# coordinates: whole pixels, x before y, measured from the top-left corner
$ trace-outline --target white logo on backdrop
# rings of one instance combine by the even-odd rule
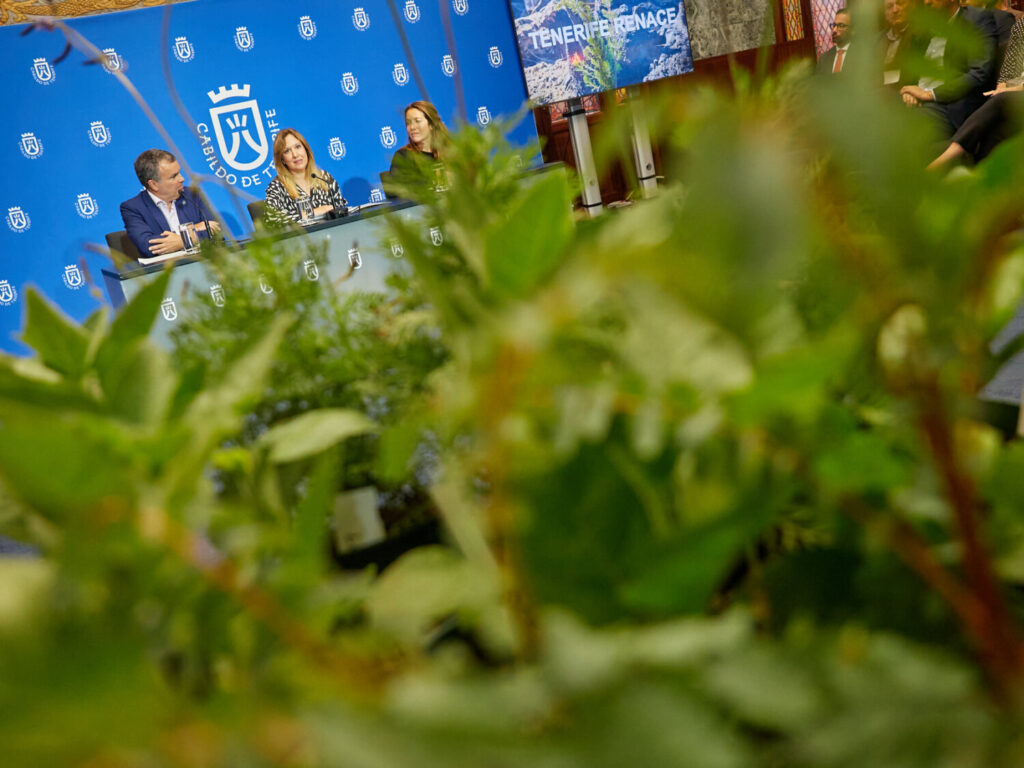
[[[233,83],[230,89],[222,86],[215,92],[210,90],[207,95],[216,106],[210,108],[210,112],[221,155],[227,164],[239,171],[248,171],[258,167],[265,161],[270,151],[270,147],[256,99],[248,99],[250,92],[250,85],[246,84],[241,87]],[[255,159],[242,161],[238,157],[242,141],[255,153]],[[235,98],[243,98],[248,100],[221,106],[221,102]]]
[[[225,306],[226,301],[225,296],[225,292],[220,284],[212,284],[209,289],[210,295],[213,302],[216,306],[221,307]]]
[[[119,56],[114,48],[107,48],[102,50],[105,58],[104,65],[104,69],[109,73],[123,70],[125,67],[125,61]]]
[[[8,306],[14,303],[17,299],[17,290],[6,280],[0,280],[0,305]]]
[[[66,287],[71,290],[77,290],[84,285],[84,277],[82,272],[77,264],[66,265],[63,272],[63,281]]]
[[[399,241],[396,240],[391,242],[391,250],[393,257],[400,258],[404,256],[404,248]]]
[[[37,159],[43,155],[43,144],[32,132],[22,133],[19,144],[19,148],[24,157],[31,159]]]
[[[27,213],[23,211],[20,206],[15,206],[8,209],[7,220],[7,224],[12,231],[20,233],[28,230],[31,225],[31,221]]]
[[[194,60],[195,52],[193,47],[186,37],[180,36],[175,38],[174,44],[172,48],[172,52],[177,60],[182,63],[187,63]]]
[[[438,247],[443,244],[444,240],[443,234],[440,227],[436,226],[430,228],[429,232],[431,241],[434,246]]]
[[[307,15],[299,18],[298,30],[301,37],[306,40],[311,40],[315,38],[317,34],[317,28],[315,22],[312,21],[311,17]]]
[[[168,322],[172,322],[176,320],[178,316],[178,312],[176,304],[173,298],[169,297],[163,300],[160,306],[162,315]]]
[[[382,189],[378,187],[372,187],[370,194],[370,202],[378,203],[386,201],[386,197]]]
[[[460,15],[465,15],[469,9],[468,4],[468,0],[452,0],[452,7],[456,14]]]
[[[53,68],[45,58],[34,58],[32,73],[33,77],[38,84],[49,85],[55,81],[55,72]]]
[[[100,121],[94,121],[90,123],[89,134],[89,139],[92,144],[97,147],[105,147],[111,143],[111,138],[108,128]]]
[[[362,7],[358,7],[354,9],[352,20],[356,29],[360,31],[364,31],[368,29],[370,25],[370,18]]]
[[[380,134],[381,145],[388,149],[394,148],[397,143],[397,137],[394,131],[390,125],[382,127]]]
[[[491,114],[486,106],[480,106],[477,111],[477,121],[480,126],[485,126],[491,122]]]
[[[411,23],[416,23],[420,18],[420,10],[414,0],[406,0],[404,10],[404,14],[407,21]]]
[[[98,212],[98,205],[88,192],[77,195],[75,207],[79,216],[84,219],[90,219],[95,217]]]
[[[361,256],[358,248],[350,248],[348,251],[348,259],[352,269],[357,269],[361,268],[362,264]]]
[[[303,263],[306,276],[311,281],[317,281],[319,277],[318,267],[315,261],[311,259],[307,259]]]
[[[245,26],[241,26],[236,28],[234,39],[235,44],[238,49],[243,52],[251,51],[254,47],[254,38]]]
[[[442,70],[445,75],[449,77],[453,77],[456,70],[455,62],[451,54],[445,54],[442,59]]]
[[[393,78],[396,85],[403,86],[409,82],[409,71],[402,62],[394,64],[393,73]]]
[[[341,141],[339,137],[332,137],[329,142],[328,153],[333,160],[342,160],[346,155],[347,151],[345,143]]]
[[[342,77],[341,83],[342,91],[348,95],[354,95],[358,90],[359,86],[356,77],[350,72],[345,72]]]
[[[259,287],[262,293],[269,295],[275,292],[273,288],[269,283],[264,275],[259,275]]]
[[[503,57],[500,49],[496,46],[491,46],[489,50],[489,54],[488,58],[489,62],[493,68],[500,68],[503,62]]]

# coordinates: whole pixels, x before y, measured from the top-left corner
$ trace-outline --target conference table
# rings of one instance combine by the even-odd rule
[[[387,275],[405,268],[401,248],[388,234],[387,216],[397,216],[409,223],[422,223],[425,241],[441,246],[444,236],[441,228],[424,223],[424,207],[408,201],[392,201],[361,209],[346,216],[268,235],[282,263],[292,262],[298,279],[333,282],[338,291],[385,291]],[[230,289],[220,284],[210,263],[200,257],[187,255],[171,260],[148,264],[133,261],[103,269],[102,274],[108,298],[115,309],[119,309],[167,269],[171,272],[159,315],[151,336],[158,344],[169,346],[171,329],[187,317],[192,298],[206,294],[219,307],[231,300]],[[254,241],[252,237],[229,243],[227,248],[242,251]],[[267,294],[274,292],[270,282],[260,279],[258,289]],[[325,248],[325,259],[310,259],[310,253]]]

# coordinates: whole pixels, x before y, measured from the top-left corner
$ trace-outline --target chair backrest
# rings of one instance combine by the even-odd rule
[[[254,225],[259,224],[263,221],[265,213],[265,201],[254,201],[247,204],[247,210]]]
[[[105,238],[109,248],[113,252],[118,252],[131,260],[138,261],[141,255],[135,245],[128,236],[126,230],[119,231],[106,234]]]

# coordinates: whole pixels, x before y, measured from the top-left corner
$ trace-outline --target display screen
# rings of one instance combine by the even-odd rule
[[[677,0],[646,0],[642,2],[618,2],[614,0],[509,0],[529,98],[537,104],[545,104],[687,73],[693,69],[684,5]]]

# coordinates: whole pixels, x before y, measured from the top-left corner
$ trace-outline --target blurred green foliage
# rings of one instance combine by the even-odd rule
[[[0,754],[9,766],[574,766],[578,765],[1008,767],[1022,764],[1020,598],[1024,567],[1021,445],[983,420],[975,395],[995,365],[985,345],[1021,301],[1021,143],[1011,143],[973,172],[944,179],[925,172],[930,136],[896,100],[868,85],[874,73],[826,83],[796,68],[768,81],[739,78],[733,95],[705,88],[647,104],[671,180],[655,198],[594,220],[572,221],[573,183],[561,169],[519,179],[517,153],[501,144],[501,125],[456,133],[446,159],[448,190],[415,193],[446,237],[441,248],[423,240],[425,228],[389,221],[413,270],[382,295],[333,296],[322,284],[299,280],[263,241],[240,253],[210,254],[211,267],[239,285],[272,274],[275,304],[231,303],[218,324],[205,322],[201,304],[171,356],[147,342],[167,278],[155,281],[112,320],[104,311],[78,327],[31,291],[23,337],[37,356],[0,360],[0,530],[38,545],[41,558],[0,560]],[[327,560],[328,513],[338,491],[364,482],[413,484],[426,477],[449,544],[412,551],[381,574],[338,572]],[[624,146],[629,106],[605,123],[598,153]]]

